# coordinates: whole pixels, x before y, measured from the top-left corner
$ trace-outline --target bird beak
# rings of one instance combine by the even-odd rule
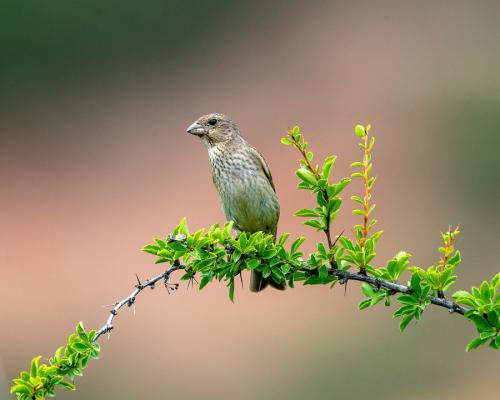
[[[192,123],[187,129],[187,131],[188,133],[200,136],[206,133],[206,131],[204,127],[196,122]]]

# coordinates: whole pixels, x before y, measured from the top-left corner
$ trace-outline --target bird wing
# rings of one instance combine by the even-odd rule
[[[275,192],[276,192],[271,173],[269,168],[265,160],[261,154],[260,155],[259,151],[252,147],[250,147],[250,153],[252,156],[258,163],[261,167],[270,184],[274,191]]]

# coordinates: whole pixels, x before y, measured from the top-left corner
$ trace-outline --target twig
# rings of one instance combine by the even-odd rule
[[[345,284],[350,280],[365,282],[378,289],[382,288],[388,291],[391,296],[397,293],[408,294],[412,294],[412,289],[408,286],[393,282],[382,280],[378,278],[360,273],[354,273],[338,269],[330,268],[328,271],[330,275],[337,276],[341,282]],[[463,315],[468,310],[454,302],[445,298],[441,298],[432,296],[428,296],[428,300],[433,304],[448,309],[450,313],[457,313]],[[304,271],[313,272],[310,270],[304,269]]]
[[[148,287],[153,289],[157,282],[163,279],[165,284],[167,284],[171,273],[177,270],[181,270],[185,269],[185,266],[179,263],[174,263],[172,266],[162,273],[143,282],[140,281],[137,275],[136,276],[138,282],[135,286],[135,290],[130,295],[124,299],[115,303],[113,308],[110,310],[110,314],[106,322],[97,332],[93,341],[95,342],[103,335],[110,332],[114,328],[113,323],[114,318],[118,315],[119,310],[125,305],[129,307],[135,303],[136,298],[141,291]]]
[[[305,148],[300,147],[300,143],[296,141],[294,137],[290,133],[289,136],[294,142],[297,149],[300,153],[304,161],[311,172],[318,181],[321,178],[317,169],[312,164],[307,155]],[[332,250],[334,243],[332,242],[330,226],[331,222],[329,213],[327,213],[326,217],[324,232],[327,240],[328,248]],[[321,189],[322,195],[327,202],[330,200],[328,193],[326,189]]]

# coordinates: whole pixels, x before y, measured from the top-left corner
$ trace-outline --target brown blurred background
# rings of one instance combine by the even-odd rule
[[[413,263],[425,267],[436,261],[441,229],[459,223],[463,232],[458,243],[464,258],[456,288],[468,288],[498,271],[499,186],[500,66],[500,4],[496,1],[361,2],[237,1],[99,1],[73,2],[57,1],[7,1],[1,5],[0,114],[0,259],[1,277],[0,398],[7,398],[9,382],[36,354],[51,355],[81,319],[88,328],[101,326],[108,314],[102,306],[128,294],[137,273],[143,278],[161,271],[141,249],[154,236],[164,235],[185,215],[193,229],[224,221],[216,192],[212,186],[206,151],[199,141],[185,133],[185,127],[201,114],[214,111],[227,113],[237,121],[247,139],[264,153],[272,169],[282,207],[280,230],[308,236],[307,249],[319,238],[290,215],[298,208],[313,204],[308,194],[295,190],[296,155],[278,142],[287,128],[300,123],[318,157],[337,153],[336,179],[350,173],[349,163],[359,158],[353,128],[356,123],[372,123],[377,140],[375,159],[377,217],[384,232],[377,257],[380,265],[402,248],[414,254]],[[353,282],[344,297],[343,289],[308,287],[278,293],[270,290],[258,296],[237,288],[235,304],[229,303],[224,285],[213,285],[200,292],[183,288],[170,297],[161,287],[138,298],[136,316],[126,310],[118,317],[110,340],[103,339],[102,360],[90,364],[75,393],[59,392],[60,399],[164,399],[168,398],[269,399],[441,399],[498,398],[499,356],[486,348],[466,354],[463,349],[475,333],[471,324],[442,310],[428,309],[422,322],[401,334],[389,310],[356,311],[361,295]],[[345,196],[345,208],[333,229],[337,233],[353,225],[351,194],[360,188],[352,184]]]

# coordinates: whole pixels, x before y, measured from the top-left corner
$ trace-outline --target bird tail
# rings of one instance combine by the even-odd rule
[[[271,277],[265,278],[261,275],[263,273],[253,270],[251,272],[250,291],[255,292],[259,292],[265,289],[269,285],[276,289],[281,290],[286,290],[286,283],[284,282],[280,284],[276,283]]]

